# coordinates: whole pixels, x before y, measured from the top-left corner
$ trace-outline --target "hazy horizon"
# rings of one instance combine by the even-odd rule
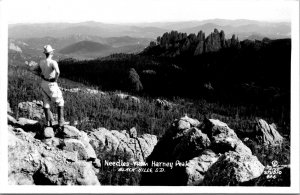
[[[141,24],[154,23],[177,22],[181,22],[200,21],[212,19],[239,20],[252,20],[264,22],[291,22],[291,10],[294,1],[284,0],[245,0],[241,1],[233,0],[187,0],[183,1],[179,0],[165,0],[161,1],[155,0],[129,0],[125,1],[117,0],[108,1],[100,0],[77,0],[73,1],[67,0],[62,1],[58,0],[47,1],[33,0],[22,1],[18,0],[11,0],[7,2],[8,11],[8,24],[26,24],[49,23],[77,23],[90,21],[99,22],[107,24]]]
[[[98,23],[107,24],[120,25],[124,25],[143,24],[150,24],[169,23],[173,23],[196,22],[200,22],[208,20],[228,20],[232,21],[245,20],[261,22],[270,23],[291,23],[291,21],[289,20],[268,21],[266,20],[255,20],[243,18],[236,19],[232,19],[214,18],[208,18],[210,19],[198,20],[185,20],[167,21],[162,21],[144,22],[108,22],[89,20],[79,21],[67,22],[69,21],[55,22],[50,21],[48,22],[28,22],[12,23],[8,23],[9,25],[13,25],[40,24],[62,24],[67,23],[71,24],[82,23],[87,23],[91,22]]]

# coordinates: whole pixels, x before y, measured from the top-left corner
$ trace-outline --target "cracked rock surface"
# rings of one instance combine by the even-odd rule
[[[131,136],[125,131],[108,130],[104,128],[99,128],[88,134],[90,139],[90,143],[97,152],[99,154],[104,153],[108,153],[118,155],[116,154],[124,153],[129,156],[129,160],[135,161],[144,162],[146,158],[150,155],[153,149],[157,142],[157,137],[154,135],[144,134],[140,137]]]
[[[38,101],[33,102],[23,102],[19,104],[19,109],[28,113],[32,119],[22,118],[16,119],[8,114],[8,137],[9,183],[20,185],[100,185],[97,176],[101,168],[101,160],[102,154],[117,155],[127,155],[131,161],[144,162],[146,158],[150,155],[157,142],[157,137],[149,134],[137,135],[137,131],[134,127],[128,132],[124,130],[120,132],[116,130],[108,130],[104,128],[99,128],[89,133],[79,130],[75,126],[65,125],[62,131],[54,127],[45,127],[42,121],[43,117],[42,104]]]
[[[154,173],[152,174],[144,173],[142,177],[142,185],[212,185],[216,186],[223,185],[237,185],[257,178],[264,172],[264,167],[257,158],[251,151],[239,138],[236,134],[233,129],[229,128],[227,124],[221,121],[214,119],[205,119],[201,122],[186,116],[174,121],[171,127],[159,141],[150,156],[148,157],[147,162],[150,163],[154,161],[159,162],[173,162],[175,167],[168,169],[163,173]],[[187,166],[175,166],[177,161],[183,162]]]
[[[77,152],[70,152],[60,149],[55,146],[44,143],[44,140],[35,139],[33,133],[29,133],[20,128],[16,128],[9,125],[8,134],[8,153],[9,169],[8,174],[9,184],[16,185],[69,185],[100,185],[91,162],[88,162],[84,160],[78,159]]]

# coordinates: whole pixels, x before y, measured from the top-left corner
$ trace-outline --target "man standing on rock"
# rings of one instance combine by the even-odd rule
[[[45,113],[45,117],[47,122],[47,126],[52,126],[54,121],[52,114],[50,110],[50,102],[53,101],[57,106],[58,118],[58,122],[59,128],[62,128],[64,124],[63,110],[64,106],[64,101],[61,90],[59,88],[57,82],[60,72],[58,65],[56,61],[52,59],[54,49],[50,46],[52,45],[45,45],[44,48],[44,52],[46,59],[41,60],[39,64],[33,65],[29,65],[31,71],[40,76],[41,76],[42,80],[41,85],[43,97],[43,108]]]

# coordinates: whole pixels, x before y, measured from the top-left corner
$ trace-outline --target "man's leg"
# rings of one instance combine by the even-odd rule
[[[58,123],[59,127],[63,127],[65,122],[64,119],[64,99],[63,99],[61,91],[58,88],[56,101],[57,105],[58,121]]]
[[[65,122],[64,119],[64,106],[59,106],[57,107],[58,115],[58,123],[59,127],[63,127]]]
[[[43,108],[45,115],[46,122],[46,126],[50,126],[51,127],[53,125],[54,121],[52,113],[50,109],[50,100],[48,96],[44,91],[45,90],[42,90],[43,100]]]
[[[61,90],[59,88],[57,84],[58,83],[50,83],[49,86],[49,88],[51,92],[51,100],[55,102],[57,106],[58,119],[58,123],[59,127],[63,127],[65,122],[64,119],[64,101]]]
[[[52,126],[54,122],[53,116],[51,111],[50,108],[47,108],[43,107],[43,108],[45,115],[46,122],[46,126],[52,127]]]

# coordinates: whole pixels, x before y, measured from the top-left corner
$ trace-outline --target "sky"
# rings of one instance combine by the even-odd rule
[[[201,20],[214,18],[235,19],[249,19],[269,21],[289,21],[291,16],[290,7],[295,5],[293,0],[259,0],[241,0],[237,1],[221,0],[217,1],[213,0],[208,1],[182,0],[123,0],[119,1],[115,0],[48,0],[0,0],[0,77],[7,78],[7,41],[6,18],[9,23],[64,22],[78,22],[91,20],[96,21],[110,23],[141,22],[174,21],[193,20]],[[262,190],[267,193],[286,193],[294,193],[299,192],[299,131],[299,89],[299,18],[298,15],[292,27],[293,37],[292,41],[291,76],[291,114],[292,118],[291,123],[291,128],[297,131],[291,131],[291,144],[292,152],[291,156],[297,156],[298,158],[291,158],[292,171],[290,188],[266,188]],[[0,147],[1,159],[0,180],[2,192],[13,193],[32,193],[32,187],[27,186],[21,188],[11,185],[7,185],[7,177],[2,176],[7,174],[7,131],[0,131]],[[0,86],[0,106],[5,108],[7,100],[7,79],[1,79]],[[139,192],[151,192],[158,193],[162,192],[162,188],[122,188],[124,193]],[[228,192],[244,192],[245,188],[203,188],[204,193],[213,191],[217,193]],[[69,188],[43,188],[45,192],[49,193],[75,192],[73,186]],[[5,109],[0,109],[0,129],[7,129],[7,114]],[[75,188],[76,192],[83,193],[87,190],[92,193],[97,193],[100,188]],[[104,188],[102,192],[113,192],[118,193],[121,191],[112,188]],[[247,188],[252,193],[261,193],[262,188]],[[172,193],[178,192],[178,188],[167,188],[165,192]],[[185,192],[192,193],[196,192],[194,188],[185,188]],[[1,4],[3,1],[7,2],[6,9]]]
[[[73,22],[94,21],[108,23],[128,23],[151,22],[180,21],[212,19],[216,18],[229,19],[248,19],[266,21],[290,21],[291,16],[290,9],[294,0],[7,0],[8,14],[8,24],[21,23],[33,23],[56,22]]]

